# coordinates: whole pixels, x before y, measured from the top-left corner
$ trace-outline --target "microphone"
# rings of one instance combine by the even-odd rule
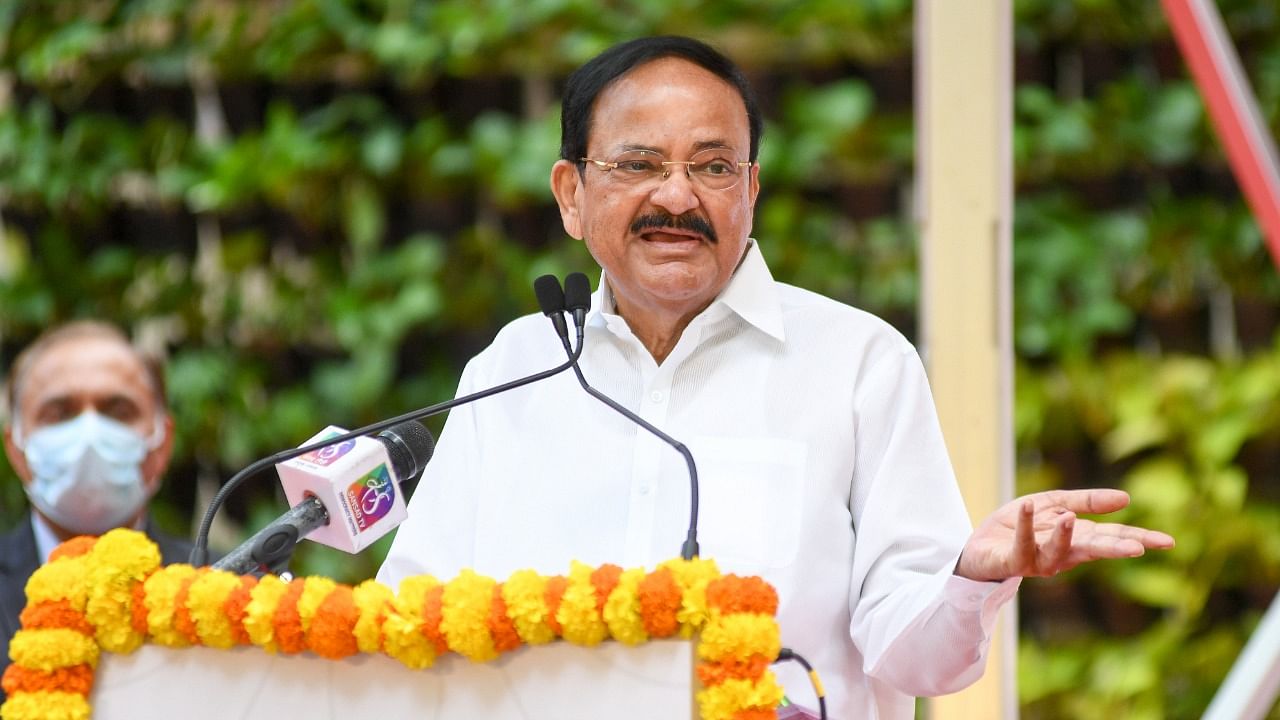
[[[549,274],[541,277],[534,283],[548,288],[538,293],[538,300],[543,313],[550,317],[564,347],[579,383],[587,393],[671,446],[684,458],[689,472],[691,501],[689,522],[686,538],[681,549],[681,557],[688,561],[700,555],[697,534],[699,499],[699,487],[696,465],[691,453],[686,446],[603,393],[588,384],[578,364],[582,351],[585,332],[585,319],[590,307],[590,286],[588,278],[583,273],[571,273],[566,278],[563,292],[557,279]],[[571,347],[562,313],[567,309],[572,314],[576,330],[577,342],[576,351]]]
[[[554,275],[544,275],[535,279],[534,285],[535,295],[542,312],[550,318],[558,335],[562,338],[567,338],[567,327],[563,312],[566,307],[566,293],[561,287],[559,280]]]
[[[415,420],[393,426],[374,437],[357,437],[323,447],[276,465],[291,509],[214,564],[213,568],[241,574],[255,571],[284,572],[297,543],[304,538],[350,553],[356,554],[398,526],[407,516],[404,493],[399,491],[404,482],[419,476],[434,452],[435,441],[430,432]],[[306,445],[342,436],[346,431],[331,425],[307,441]]]
[[[579,342],[579,349],[564,363],[543,371],[464,396],[455,398],[384,420],[316,442],[309,442],[299,447],[282,451],[256,461],[235,474],[222,486],[210,501],[198,529],[190,556],[190,564],[197,567],[206,565],[208,557],[208,538],[214,517],[231,493],[251,477],[266,468],[330,446],[335,446],[358,437],[374,434],[405,422],[422,419],[445,412],[453,408],[554,376],[574,366],[582,349]],[[560,284],[555,281],[557,290]]]
[[[565,280],[565,306],[571,315],[578,333],[578,340],[580,345],[582,339],[585,325],[585,319],[591,304],[591,290],[588,278],[585,274],[578,272],[568,274]]]

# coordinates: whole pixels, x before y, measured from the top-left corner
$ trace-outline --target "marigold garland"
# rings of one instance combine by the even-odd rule
[[[76,538],[63,544],[27,583],[28,607],[22,614],[23,628],[9,644],[13,661],[1,681],[9,699],[0,708],[0,720],[89,720],[88,699],[100,650],[126,654],[146,641],[176,647],[198,644],[222,649],[249,643],[271,652],[310,652],[336,660],[359,653],[383,653],[414,669],[430,667],[440,655],[453,652],[480,663],[521,647],[560,639],[590,646],[609,638],[633,646],[653,638],[697,635],[698,708],[703,720],[753,720],[771,717],[783,693],[768,668],[780,647],[776,592],[761,579],[721,575],[712,560],[670,560],[653,571],[573,563],[567,576],[542,576],[524,569],[501,583],[465,570],[447,584],[425,575],[405,579],[397,592],[373,580],[351,588],[326,578],[299,578],[287,583],[272,575],[258,579],[179,564],[161,568],[158,549],[140,533],[117,529],[97,538]]]
[[[606,601],[603,610],[603,616],[611,634],[618,641],[631,646],[638,645],[650,639],[642,616],[639,595],[639,586],[645,575],[643,569],[628,569],[620,574],[616,585]]]
[[[245,608],[245,616],[242,624],[251,643],[271,653],[277,652],[279,647],[275,637],[275,628],[272,623],[280,600],[289,586],[277,576],[269,575],[264,577],[250,590],[250,599]]]
[[[445,585],[441,598],[441,611],[440,630],[450,648],[475,662],[484,662],[492,660],[498,656],[487,621],[494,591],[496,584],[494,580],[479,575],[470,570],[463,570],[456,578]]]
[[[296,654],[306,649],[303,621],[299,607],[299,602],[306,588],[309,578],[298,578],[288,584],[277,605],[272,620],[275,630],[275,640],[281,653]]]
[[[392,590],[386,586],[373,580],[368,580],[353,588],[353,599],[357,612],[357,619],[352,631],[356,639],[359,651],[365,653],[376,653],[383,650],[382,627],[395,596]]]
[[[552,613],[546,602],[548,579],[531,570],[521,570],[513,574],[501,587],[502,596],[507,608],[507,613],[512,621],[520,640],[527,644],[532,645],[548,643],[555,639],[556,633],[550,623]]]
[[[556,617],[562,629],[562,637],[572,643],[588,647],[597,645],[607,637],[608,630],[599,609],[596,586],[592,582],[594,572],[592,567],[574,560]]]
[[[382,630],[384,651],[390,656],[412,669],[425,669],[433,664],[437,653],[435,643],[423,632],[426,597],[431,590],[438,588],[439,584],[435,578],[426,575],[407,578],[401,583],[398,594],[386,610],[386,615]]]
[[[307,643],[312,652],[327,659],[336,660],[356,654],[360,650],[354,633],[358,610],[354,601],[353,589],[346,586],[335,586],[323,599],[310,623],[307,633]]]
[[[491,600],[490,609],[486,622],[493,639],[495,649],[501,653],[509,652],[518,648],[521,644],[519,635],[512,620],[504,597],[502,583],[494,586]]]
[[[234,617],[228,612],[227,601],[233,592],[244,587],[239,578],[228,573],[216,572],[202,572],[187,586],[186,593],[187,616],[191,624],[196,641],[206,646],[222,649],[230,648],[238,643],[234,628],[243,614],[242,608]],[[247,603],[247,592],[244,597]]]
[[[89,565],[86,616],[97,629],[96,637],[102,649],[115,653],[129,653],[141,646],[147,636],[134,627],[132,604],[134,586],[160,567],[161,557],[157,546],[141,533],[123,528],[107,532],[94,542],[85,557]]]

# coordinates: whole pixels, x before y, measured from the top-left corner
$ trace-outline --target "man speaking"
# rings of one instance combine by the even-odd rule
[[[972,532],[944,445],[922,365],[913,347],[889,325],[869,314],[773,279],[750,232],[759,187],[757,157],[762,122],[753,93],[739,70],[716,50],[684,37],[633,40],[607,50],[570,76],[563,97],[561,158],[551,170],[551,184],[567,234],[584,241],[603,271],[588,318],[581,366],[588,382],[691,448],[700,475],[702,555],[716,560],[722,571],[760,575],[778,589],[783,644],[803,652],[826,680],[831,717],[911,719],[915,696],[953,693],[981,675],[996,611],[1014,595],[1021,577],[1051,575],[1092,559],[1139,556],[1147,549],[1173,546],[1164,533],[1077,518],[1076,513],[1107,513],[1125,506],[1128,497],[1114,489],[1043,493],[1012,501]],[[586,394],[567,373],[454,411],[379,577],[393,586],[405,576],[427,572],[449,578],[466,566],[500,579],[521,568],[564,573],[572,560],[648,567],[677,555],[689,510],[688,476],[679,454]],[[545,319],[534,315],[510,323],[463,371],[459,395],[562,363],[563,347]],[[780,667],[780,681],[792,689],[808,685],[800,671]]]

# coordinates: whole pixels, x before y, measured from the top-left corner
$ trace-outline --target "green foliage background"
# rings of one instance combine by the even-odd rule
[[[582,247],[564,237],[546,183],[558,146],[558,90],[566,72],[616,40],[672,31],[709,39],[742,63],[761,92],[767,117],[756,234],[778,277],[882,314],[911,335],[918,291],[912,210],[911,3],[906,0],[438,0],[64,0],[55,3],[0,0],[0,360],[7,361],[44,326],[78,316],[109,317],[166,356],[180,447],[157,510],[162,523],[182,533],[218,483],[259,455],[300,442],[326,423],[359,424],[447,398],[465,359],[485,345],[500,324],[534,308],[529,283],[538,274],[592,268]],[[1170,530],[1180,540],[1176,551],[1023,585],[1020,690],[1025,718],[1198,718],[1280,583],[1280,420],[1274,400],[1280,388],[1280,282],[1220,153],[1155,0],[1016,0],[1015,266],[1019,491],[1104,484],[1127,488],[1136,500],[1124,519]],[[1273,134],[1280,125],[1280,11],[1271,1],[1219,1]],[[217,541],[225,548],[278,512],[280,501],[267,480],[235,500]],[[372,573],[380,552],[349,558],[308,547],[301,569],[354,580]],[[0,526],[17,522],[26,504],[8,466],[0,468]]]

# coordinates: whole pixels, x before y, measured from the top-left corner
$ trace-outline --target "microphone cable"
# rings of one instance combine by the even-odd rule
[[[580,384],[586,392],[672,447],[681,454],[687,466],[690,479],[690,518],[686,538],[681,549],[681,559],[690,560],[700,555],[697,533],[699,506],[699,487],[696,465],[691,453],[685,445],[588,384],[578,364],[583,349],[585,330],[585,319],[590,306],[590,287],[588,278],[583,273],[571,273],[566,278],[563,290],[556,276],[544,275],[535,280],[535,292],[542,310],[551,320],[567,354],[571,359],[572,368]],[[575,324],[577,344],[576,350],[571,346],[563,314],[567,310],[572,316]]]
[[[254,462],[231,477],[217,492],[211,500],[201,521],[190,556],[190,564],[199,567],[206,565],[208,557],[208,538],[215,515],[230,494],[246,480],[264,469],[314,451],[359,437],[379,432],[408,421],[419,420],[447,411],[457,406],[472,402],[553,376],[576,365],[581,348],[564,363],[544,371],[461,397],[455,398],[356,429],[334,437],[279,452]]]
[[[800,664],[806,671],[817,698],[819,713],[821,720],[827,720],[827,714],[824,687],[816,671],[812,666],[803,656],[789,648],[783,647],[774,662],[794,661]]]

